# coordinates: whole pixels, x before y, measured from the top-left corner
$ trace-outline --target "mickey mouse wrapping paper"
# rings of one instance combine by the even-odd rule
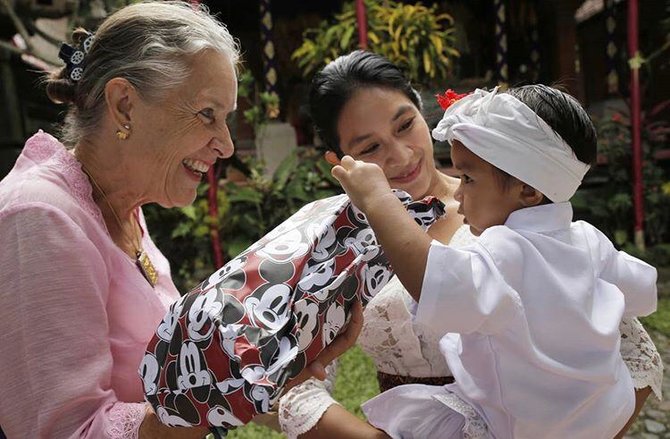
[[[364,306],[394,275],[363,214],[351,203],[346,195],[338,195],[308,204],[172,305],[157,329],[139,368],[146,398],[152,405],[161,422],[171,426],[208,426],[217,437],[224,437],[229,429],[246,424],[256,415],[268,412],[280,395],[287,380],[297,375],[336,337],[344,325],[354,302],[360,299]],[[415,221],[425,229],[444,213],[444,205],[434,196],[415,202],[403,191],[394,191]]]

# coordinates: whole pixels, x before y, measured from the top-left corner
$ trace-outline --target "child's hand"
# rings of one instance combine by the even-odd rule
[[[366,214],[372,203],[386,195],[392,193],[386,177],[382,170],[378,165],[357,160],[349,156],[344,156],[339,165],[334,166],[331,172],[334,177],[338,180],[355,206]]]

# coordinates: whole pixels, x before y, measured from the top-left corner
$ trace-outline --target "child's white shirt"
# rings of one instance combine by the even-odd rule
[[[572,206],[566,202],[523,209],[513,212],[504,225],[487,229],[474,244],[461,249],[452,248],[435,241],[431,245],[419,304],[416,313],[416,322],[436,328],[445,334],[439,345],[457,381],[447,387],[475,408],[488,424],[490,432],[497,438],[612,438],[632,415],[635,403],[633,383],[619,353],[619,325],[622,317],[648,315],[656,309],[656,269],[616,249],[602,233],[586,222],[572,222]]]

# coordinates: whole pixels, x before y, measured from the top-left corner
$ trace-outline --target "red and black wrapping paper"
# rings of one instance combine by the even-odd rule
[[[218,437],[224,437],[228,429],[248,423],[256,415],[268,412],[280,395],[286,381],[300,372],[337,336],[347,320],[351,306],[359,299],[365,305],[392,277],[393,273],[363,214],[351,204],[346,195],[339,195],[308,204],[172,305],[157,329],[138,370],[143,381],[145,395],[162,423],[173,426],[209,426]],[[405,192],[395,192],[417,223],[426,228],[444,213],[443,203],[432,197],[414,202]]]

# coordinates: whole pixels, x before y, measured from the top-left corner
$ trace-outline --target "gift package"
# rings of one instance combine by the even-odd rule
[[[143,381],[145,395],[162,423],[172,426],[207,426],[219,437],[225,436],[228,429],[246,424],[259,414],[268,412],[279,397],[287,380],[297,375],[334,339],[346,324],[352,306],[357,300],[365,305],[394,275],[363,214],[351,204],[346,194],[309,203],[173,304],[157,328],[138,371]],[[444,213],[444,205],[434,196],[415,202],[404,192],[394,191],[418,224],[426,228]]]

